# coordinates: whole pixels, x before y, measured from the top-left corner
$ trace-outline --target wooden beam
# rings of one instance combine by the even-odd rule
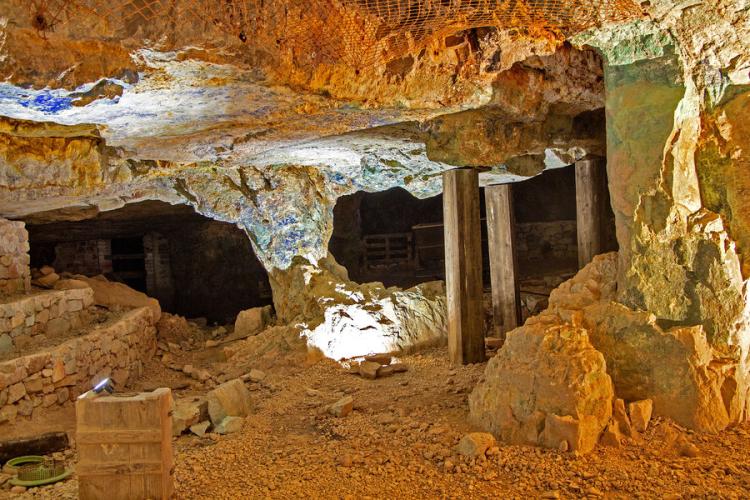
[[[521,321],[520,300],[517,278],[517,264],[514,241],[515,225],[513,210],[512,188],[510,184],[488,186],[485,191],[492,297],[494,331],[495,336],[504,340],[507,332],[519,326]]]
[[[599,159],[587,159],[576,162],[575,166],[577,225],[578,262],[581,269],[590,262],[596,254],[601,253],[601,234],[603,207],[603,162]]]
[[[483,326],[483,304],[482,261],[478,172],[474,169],[457,169],[443,172],[443,191],[445,255],[447,302],[449,354],[452,364],[465,364],[479,362],[485,360],[485,352]]]
[[[3,441],[0,441],[0,463],[4,463],[13,458],[28,455],[45,455],[67,449],[69,445],[68,435],[64,432],[50,432],[38,436],[26,437]]]

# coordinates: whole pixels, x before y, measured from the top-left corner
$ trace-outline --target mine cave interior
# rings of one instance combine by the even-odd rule
[[[747,0],[660,1],[610,0],[539,1],[445,0],[0,0],[0,498],[88,500],[259,498],[750,498],[750,271],[749,158],[750,148],[750,5]]]

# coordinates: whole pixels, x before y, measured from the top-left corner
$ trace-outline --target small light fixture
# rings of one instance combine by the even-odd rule
[[[96,384],[91,390],[84,393],[79,396],[78,399],[97,396],[103,393],[112,394],[114,391],[114,387],[111,382],[109,378],[106,378]]]
[[[97,394],[101,394],[102,392],[106,392],[111,395],[114,391],[114,387],[111,383],[109,378],[106,378],[100,382],[93,387],[92,391]]]

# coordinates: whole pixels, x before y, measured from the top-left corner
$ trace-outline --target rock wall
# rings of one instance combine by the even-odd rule
[[[0,295],[28,292],[30,288],[29,250],[28,235],[23,222],[16,222],[0,218]]]
[[[65,335],[71,331],[80,328],[86,321],[88,310],[94,303],[94,294],[91,288],[79,288],[77,289],[36,292],[25,296],[16,296],[9,300],[0,302],[0,354],[27,350],[37,343]]]
[[[145,362],[153,356],[156,350],[156,331],[154,319],[150,309],[143,307],[126,312],[112,323],[95,329],[86,335],[74,338],[50,349],[0,363],[0,424],[15,421],[17,417],[29,417],[36,411],[75,400],[77,396],[91,388],[93,384],[109,376],[117,387],[124,387],[130,378],[140,376]]]

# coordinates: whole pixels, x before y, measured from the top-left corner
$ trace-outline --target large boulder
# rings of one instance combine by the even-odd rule
[[[585,329],[560,321],[547,323],[535,322],[509,332],[503,348],[488,363],[484,379],[471,394],[469,400],[471,418],[475,423],[509,443],[538,445],[585,453],[593,448],[611,416],[614,391],[604,358],[591,344]]]
[[[272,306],[265,306],[263,307],[257,307],[241,311],[236,318],[234,332],[235,336],[245,336],[254,335],[260,332],[272,323]]]
[[[651,399],[655,414],[669,417],[689,428],[711,432],[719,431],[731,423],[740,421],[745,414],[747,383],[742,364],[735,354],[722,355],[720,346],[713,345],[703,325],[671,326],[669,321],[661,321],[652,313],[630,309],[617,301],[618,256],[614,252],[597,257],[572,278],[553,291],[549,300],[549,308],[528,322],[577,321],[587,330],[590,342],[604,357],[618,396],[628,402]]]
[[[143,293],[135,290],[122,283],[115,282],[111,282],[101,275],[94,277],[88,277],[81,275],[75,275],[75,279],[86,283],[94,290],[94,304],[109,308],[127,308],[148,307],[152,312],[154,321],[158,321],[161,316],[161,310],[159,302]]]

